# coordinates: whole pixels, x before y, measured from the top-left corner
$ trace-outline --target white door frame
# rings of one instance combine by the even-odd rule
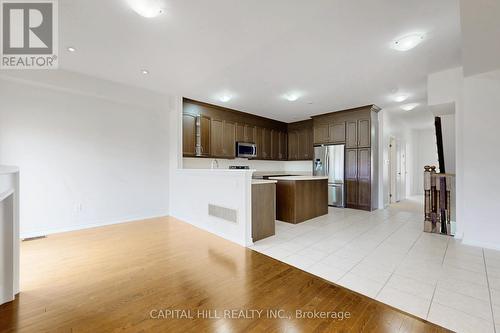
[[[395,137],[390,137],[389,150],[389,203],[392,204],[396,202],[397,196],[397,183],[396,179],[397,169],[397,143]]]

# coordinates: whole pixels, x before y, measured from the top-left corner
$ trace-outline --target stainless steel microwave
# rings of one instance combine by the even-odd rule
[[[237,157],[248,158],[253,158],[257,157],[257,149],[255,144],[253,143],[241,142],[237,142],[236,145],[236,151]]]

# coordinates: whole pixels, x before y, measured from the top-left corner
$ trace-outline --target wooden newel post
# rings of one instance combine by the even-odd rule
[[[424,166],[424,193],[425,197],[424,204],[424,231],[427,232],[451,235],[451,196],[453,177],[452,175],[442,174],[436,173],[436,166]]]

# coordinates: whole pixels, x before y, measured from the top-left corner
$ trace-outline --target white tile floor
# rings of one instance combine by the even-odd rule
[[[368,212],[346,209],[331,208],[328,215],[295,225],[276,221],[276,235],[255,243],[251,248],[257,251],[345,287],[457,332],[500,332],[500,252],[462,245],[459,241],[445,236],[423,233],[421,198],[413,198],[404,202],[393,205],[387,209]]]

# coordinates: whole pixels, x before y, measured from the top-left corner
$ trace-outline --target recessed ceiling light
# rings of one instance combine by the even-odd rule
[[[287,100],[292,102],[297,100],[299,99],[299,95],[296,93],[288,93],[284,95],[284,98]]]
[[[219,98],[220,101],[225,103],[230,101],[232,98],[232,96],[228,94],[223,94],[225,95],[221,95]]]
[[[72,47],[67,47],[67,50],[70,52],[75,52],[76,50],[76,48]]]
[[[411,103],[409,104],[408,104],[401,106],[402,109],[406,111],[411,111],[416,108],[419,104],[417,103]]]
[[[398,95],[394,96],[394,101],[399,103],[404,101],[407,100],[408,96],[409,95],[405,95],[401,94],[403,95]]]
[[[150,74],[149,73],[149,70],[145,69],[141,69],[141,74],[146,75]]]
[[[411,34],[406,36],[405,36],[398,39],[392,42],[392,48],[399,51],[407,51],[414,48],[421,43],[424,39],[424,34]]]
[[[163,13],[163,8],[161,0],[128,0],[130,7],[138,14],[144,17],[149,18],[153,18]]]

